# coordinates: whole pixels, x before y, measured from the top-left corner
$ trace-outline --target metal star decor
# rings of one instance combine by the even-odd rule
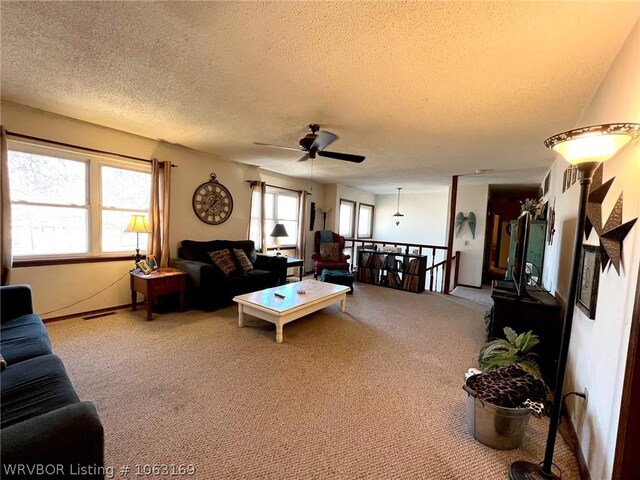
[[[636,222],[637,218],[622,224],[623,194],[621,193],[610,215],[600,233],[596,226],[596,231],[599,235],[602,272],[609,263],[613,265],[619,276],[620,272],[620,266],[622,262],[622,247],[624,239]]]
[[[615,177],[607,181],[605,185],[602,184],[603,178],[603,165],[601,164],[596,170],[593,175],[588,200],[584,231],[587,239],[588,239],[593,228],[595,227],[597,233],[601,232],[602,218],[601,206]]]

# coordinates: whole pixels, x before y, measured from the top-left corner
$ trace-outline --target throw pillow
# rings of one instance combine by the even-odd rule
[[[235,249],[234,247],[233,251],[241,267],[245,273],[253,269],[253,265],[247,255],[245,251],[241,249]]]
[[[227,277],[236,271],[236,266],[231,254],[231,252],[227,249],[225,249],[208,253],[214,263]]]
[[[339,261],[339,243],[321,243],[320,246],[320,256],[322,261],[336,262]]]

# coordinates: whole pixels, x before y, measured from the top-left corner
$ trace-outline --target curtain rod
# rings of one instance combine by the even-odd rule
[[[151,163],[152,160],[137,157],[124,154],[117,153],[71,144],[28,135],[7,131],[6,132],[7,135],[26,139],[45,142],[60,146],[80,149],[91,152],[112,155],[134,160],[139,161],[145,161],[143,162]],[[177,167],[177,165],[171,164],[171,167]]]
[[[307,194],[312,195],[312,193],[306,190],[297,190],[289,188],[273,185],[265,183],[265,186],[289,191],[298,193],[303,192]],[[262,182],[255,180],[246,180],[246,183],[248,183],[251,185],[255,183],[262,183]]]

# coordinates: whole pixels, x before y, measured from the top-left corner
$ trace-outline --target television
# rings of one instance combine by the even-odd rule
[[[528,212],[524,212],[518,217],[516,229],[516,238],[512,277],[516,292],[516,296],[520,298],[528,296],[526,291],[527,277],[526,257],[527,253],[528,235],[530,216]]]

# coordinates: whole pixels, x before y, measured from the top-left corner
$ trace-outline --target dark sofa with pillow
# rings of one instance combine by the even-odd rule
[[[183,240],[178,250],[178,258],[170,260],[170,265],[187,273],[189,277],[187,288],[189,302],[208,310],[213,310],[231,304],[234,296],[280,285],[286,283],[287,262],[286,258],[261,254],[256,251],[254,242],[250,240],[221,240],[205,241]]]
[[[63,478],[104,479],[104,437],[103,428],[93,403],[80,401],[71,383],[60,358],[52,354],[48,333],[40,317],[33,313],[31,290],[27,285],[0,286],[0,354],[3,360],[3,366],[0,375],[0,446],[2,478]],[[37,467],[50,469],[38,472]]]

